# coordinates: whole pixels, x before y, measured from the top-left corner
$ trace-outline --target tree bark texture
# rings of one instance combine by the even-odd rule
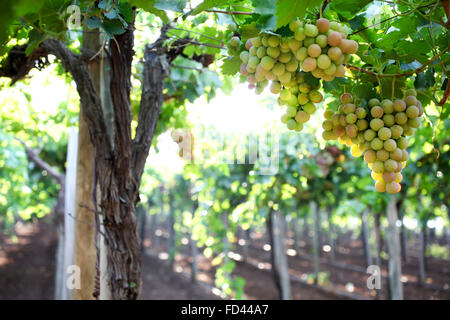
[[[98,92],[83,55],[77,55],[68,49],[59,41],[52,39],[45,40],[41,46],[60,59],[64,68],[71,73],[77,87],[81,102],[82,116],[81,127],[84,120],[89,130],[89,138],[93,145],[93,155],[87,154],[88,141],[80,136],[81,153],[86,163],[80,165],[80,173],[85,168],[83,176],[90,179],[78,180],[79,185],[85,187],[83,192],[89,199],[93,197],[92,177],[94,177],[94,185],[98,184],[101,196],[98,202],[103,219],[105,241],[107,253],[107,270],[111,283],[112,299],[138,299],[141,285],[141,264],[139,238],[137,233],[135,207],[139,200],[138,190],[163,100],[164,80],[168,73],[168,63],[166,57],[166,50],[163,46],[164,36],[152,45],[146,47],[141,101],[135,138],[131,139],[131,113],[129,95],[130,89],[131,62],[134,55],[133,46],[133,26],[130,24],[126,32],[115,37],[110,46],[111,87],[114,115],[114,137],[110,136]],[[79,265],[90,265],[93,270],[82,270],[82,280],[83,294],[78,294],[78,299],[88,299],[92,297],[95,271],[94,222],[92,210],[96,211],[96,202],[91,210],[86,208],[86,218],[76,231],[86,239],[86,243],[79,243],[79,252],[84,249],[83,256],[78,258]],[[95,160],[95,168],[91,172],[89,164]]]

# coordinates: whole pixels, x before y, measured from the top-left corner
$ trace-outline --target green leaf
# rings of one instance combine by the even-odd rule
[[[119,20],[105,20],[101,25],[105,32],[111,36],[118,34],[121,34],[125,32],[125,29],[124,29],[121,21]]]
[[[276,28],[279,28],[290,23],[296,18],[302,19],[305,15],[307,9],[311,10],[317,8],[322,4],[322,0],[306,0],[302,1],[292,0],[277,0],[276,7],[276,15],[277,17]]]
[[[240,32],[242,39],[249,39],[258,36],[259,32],[260,32],[258,28],[256,26],[256,22],[251,22],[253,23],[243,25],[240,30]]]
[[[186,0],[157,0],[154,6],[158,9],[165,10],[173,11],[182,12],[186,6]]]
[[[275,15],[275,8],[273,5],[273,1],[271,0],[254,0],[253,3],[253,4],[255,8],[254,12],[263,15]]]
[[[334,0],[334,1],[330,3],[329,8],[337,12],[339,16],[340,16],[345,19],[352,19],[358,13],[363,9],[370,3],[374,1],[372,0]]]
[[[28,45],[25,51],[26,56],[30,55],[39,45],[44,39],[45,38],[45,34],[34,29],[30,31],[29,36],[29,40]]]
[[[130,0],[131,5],[134,6],[138,7],[144,10],[157,16],[165,23],[169,23],[169,20],[165,12],[165,11],[156,8],[155,6],[156,0]]]
[[[417,90],[424,90],[428,89],[434,85],[435,83],[435,72],[433,68],[430,68],[425,72],[417,74],[416,78],[414,82],[414,85]]]
[[[220,5],[223,4],[223,1],[217,0],[204,0],[203,2],[198,5],[190,12],[189,11],[189,15],[196,15],[204,11]]]
[[[233,75],[239,72],[241,61],[239,57],[237,56],[236,56],[226,60],[222,66],[222,71],[224,75]]]
[[[375,89],[372,83],[364,83],[364,84],[360,84],[355,86],[352,90],[352,94],[356,97],[360,99],[363,99],[367,101],[374,97],[375,95]]]
[[[126,22],[130,23],[132,22],[134,17],[134,13],[131,5],[127,2],[120,2],[118,5],[118,9],[121,15],[122,15]]]
[[[383,94],[383,98],[393,99],[394,98],[402,98],[403,96],[403,90],[406,86],[405,79],[401,78],[397,78],[393,83],[393,78],[388,77],[390,78],[385,78],[381,79],[381,89]]]
[[[91,17],[86,20],[86,24],[89,28],[94,29],[99,28],[101,26],[101,22],[98,17],[94,16],[92,17]]]

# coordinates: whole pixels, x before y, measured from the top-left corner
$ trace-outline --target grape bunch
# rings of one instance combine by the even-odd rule
[[[295,43],[295,56],[302,70],[306,72],[311,72],[314,77],[322,79],[326,81],[331,81],[336,77],[343,77],[345,73],[344,63],[349,61],[351,54],[357,53],[358,45],[356,41],[347,39],[348,35],[348,29],[343,25],[335,21],[331,22],[324,18],[319,18],[315,24],[296,20],[289,25],[290,30],[294,32],[294,36],[289,41]]]
[[[286,111],[281,120],[290,130],[301,131],[304,125],[316,110],[316,104],[323,100],[323,96],[318,90],[320,86],[320,81],[310,81],[321,79],[325,81],[331,81],[336,77],[341,77],[345,75],[345,68],[343,64],[359,49],[356,41],[347,39],[349,29],[337,22],[321,18],[315,22],[295,20],[289,26],[292,36],[284,36],[271,32],[265,31],[243,43],[235,27],[231,28],[232,36],[227,43],[228,54],[237,57],[241,60],[240,71],[241,76],[246,77],[250,89],[254,89],[258,95],[269,85],[271,93],[279,94],[278,101],[280,105],[286,105]]]
[[[387,98],[381,101],[376,98],[369,100],[367,109],[354,104],[353,96],[348,93],[342,94],[341,99],[342,105],[340,105],[337,112],[326,110],[324,114],[326,120],[321,124],[324,130],[323,135],[324,140],[338,140],[342,143],[351,146],[351,154],[356,157],[364,155],[364,159],[372,171],[371,176],[375,181],[375,187],[377,191],[393,194],[401,191],[402,170],[405,166],[409,156],[407,151],[408,143],[408,137],[412,136],[421,123],[421,117],[424,112],[422,104],[416,97],[417,93],[414,89],[408,89],[405,94],[405,99],[392,101]]]
[[[323,99],[323,95],[318,91],[320,88],[320,81],[311,81],[304,72],[298,72],[296,75],[292,86],[287,86],[283,89],[281,89],[281,84],[273,81],[270,88],[271,92],[275,94],[280,93],[278,100],[279,104],[286,107],[285,113],[282,115],[281,120],[286,125],[289,130],[302,131],[304,123],[308,122],[311,116],[316,110],[316,104],[321,102]]]

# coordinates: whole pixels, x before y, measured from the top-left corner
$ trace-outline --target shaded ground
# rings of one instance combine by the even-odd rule
[[[0,300],[7,299],[21,300],[22,299],[53,299],[54,293],[54,279],[56,244],[56,236],[51,225],[43,222],[32,224],[26,224],[18,223],[16,227],[16,233],[18,237],[17,243],[13,243],[11,240],[4,237],[0,240]]]
[[[56,246],[57,239],[52,225],[43,221],[33,224],[18,224],[15,229],[19,240],[14,244],[10,239],[0,238],[0,299],[53,299]],[[170,271],[167,261],[167,235],[162,231],[157,259],[150,247],[150,239],[146,239],[147,254],[143,258],[143,299],[190,299],[194,300],[211,299],[221,299],[212,290],[214,283],[215,268],[211,265],[211,261],[199,253],[198,260],[198,278],[200,284],[193,285],[189,278],[192,260],[188,246],[184,245],[179,248],[180,252],[176,257],[174,265],[174,272]],[[244,262],[237,262],[233,275],[243,277],[246,281],[244,290],[246,299],[278,299],[278,294],[270,271],[269,252],[264,250],[266,239],[256,237],[248,251],[249,257],[258,262],[256,267]],[[349,283],[354,286],[353,292],[371,299],[371,293],[365,287],[367,274],[323,264],[321,270],[329,273],[329,285],[342,291],[347,290]],[[341,263],[362,268],[364,264],[360,241],[348,239],[348,243],[343,243],[335,260]],[[289,256],[290,273],[300,278],[305,278],[312,270],[312,264],[308,257],[311,248],[305,242],[300,250],[301,256]],[[292,294],[294,299],[344,299],[344,297],[296,282],[292,282]],[[404,283],[405,299],[450,299],[450,291],[441,292],[406,283]],[[449,277],[447,270],[449,265],[447,261],[429,259],[431,284],[447,284]],[[411,262],[404,266],[405,280],[416,281],[416,262],[414,257]],[[242,254],[242,248],[238,248],[237,252]],[[385,291],[381,298],[387,298]],[[388,283],[384,282],[385,289]]]
[[[18,224],[16,228],[17,243],[13,243],[11,239],[4,237],[0,238],[0,300],[45,299],[54,299],[54,278],[57,238],[53,226],[43,220],[38,223],[30,224]],[[219,299],[212,292],[198,285],[192,285],[189,280],[177,273],[168,273],[166,264],[160,260],[145,256],[143,260],[143,299],[190,299],[194,300],[211,299]]]
[[[333,265],[322,263],[320,270],[325,273],[328,280],[324,283],[327,287],[351,294],[356,294],[367,299],[374,299],[376,295],[375,291],[367,289],[367,281],[368,275],[365,271],[362,244],[359,239],[354,239],[350,237],[344,237],[336,257],[336,262],[344,268]],[[270,251],[265,251],[264,247],[267,246],[267,239],[261,234],[256,234],[248,251],[249,258],[257,262],[258,267],[242,262],[238,262],[233,274],[244,278],[246,282],[244,290],[246,299],[277,299],[278,295],[270,271]],[[439,299],[450,300],[449,279],[448,271],[449,261],[428,257],[428,265],[427,284],[445,288],[445,290],[438,290],[421,286],[413,283],[417,281],[417,259],[411,257],[410,262],[406,264],[402,262],[404,299]],[[305,281],[311,280],[307,277],[313,272],[313,265],[310,254],[311,250],[309,243],[303,243],[298,256],[293,249],[292,244],[288,242],[288,247],[291,252],[288,258],[290,274]],[[291,281],[292,293],[294,299],[344,299],[348,297],[323,292],[314,287]],[[215,270],[211,265],[212,261],[199,254],[199,278],[213,285]],[[190,273],[190,264],[192,260],[189,249],[185,244],[178,248],[179,253],[176,257],[175,268]],[[385,277],[382,282],[381,299],[388,299],[387,261],[383,259],[383,266],[382,273]],[[160,230],[160,255],[166,255],[168,234],[165,229]],[[328,261],[327,253],[323,252],[322,260]],[[236,252],[243,256],[243,249],[238,247]],[[149,247],[151,239],[147,239]]]
[[[142,299],[147,300],[203,300],[220,299],[210,291],[198,285],[193,285],[188,278],[184,277],[180,273],[167,272],[168,268],[167,264],[157,258],[146,255],[143,258],[143,288]]]

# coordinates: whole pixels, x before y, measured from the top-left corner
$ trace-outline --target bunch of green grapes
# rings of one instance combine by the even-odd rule
[[[323,99],[323,95],[318,91],[321,86],[319,81],[308,81],[305,72],[299,72],[295,75],[295,79],[287,86],[281,89],[281,83],[274,81],[270,88],[271,92],[275,94],[280,93],[278,100],[279,104],[286,107],[286,112],[282,115],[281,120],[286,125],[289,130],[301,131],[304,125],[316,111],[316,104],[321,102]]]
[[[255,37],[248,39],[244,45],[235,29],[231,28],[232,36],[227,44],[229,55],[237,56],[241,59],[240,72],[241,76],[246,77],[250,89],[254,89],[258,95],[270,84],[270,91],[275,94],[281,94],[278,100],[281,105],[287,105],[286,111],[281,120],[291,130],[301,131],[304,123],[308,121],[316,109],[316,104],[322,101],[323,97],[319,90],[321,82],[305,81],[305,73],[311,73],[315,78],[330,82],[336,77],[341,77],[345,75],[344,63],[358,50],[358,42],[347,39],[348,31],[346,27],[337,22],[321,18],[315,22],[295,20],[288,26],[294,35],[286,36],[266,31],[260,33]]]
[[[324,131],[322,135],[325,140],[334,140],[338,139],[341,143],[350,146],[355,145],[364,148],[363,141],[364,143],[363,135],[364,131],[368,128],[369,124],[367,119],[367,112],[365,108],[354,104],[354,100],[352,95],[348,93],[341,94],[340,100],[342,104],[339,107],[337,112],[330,110],[326,110],[324,114],[326,120],[322,124]],[[351,153],[354,154],[353,148]]]
[[[351,54],[357,53],[358,45],[356,41],[347,39],[348,35],[348,29],[343,25],[335,21],[331,22],[324,18],[320,18],[315,23],[296,20],[289,25],[290,30],[294,32],[293,38],[289,40],[295,42],[298,48],[295,52],[296,59],[299,63],[302,70],[306,72],[311,72],[314,77],[322,79],[326,81],[331,81],[336,77],[343,77],[345,73],[344,63],[349,61]]]
[[[403,100],[399,99],[392,101],[388,99],[380,100],[374,98],[369,101],[367,110],[361,107],[355,108],[355,112],[349,112],[354,109],[349,102],[354,100],[350,94],[341,95],[341,100],[344,104],[340,106],[337,114],[329,110],[325,112],[325,120],[323,124],[324,131],[323,136],[326,140],[338,139],[350,146],[352,155],[358,157],[364,154],[364,159],[372,171],[371,175],[375,182],[376,191],[393,194],[401,191],[402,170],[405,166],[409,156],[407,151],[408,139],[421,124],[421,117],[424,112],[422,104],[416,97],[417,93],[414,89],[408,89]],[[347,120],[354,121],[353,113],[357,117],[356,125],[358,132],[355,137],[351,137],[347,131],[349,125]],[[345,115],[346,125],[344,131],[343,128],[342,111]],[[354,136],[353,128],[349,133]]]
[[[268,81],[276,81],[286,86],[291,85],[295,82],[295,77],[299,67],[298,63],[288,44],[287,39],[278,34],[266,32],[256,37],[247,40],[245,46],[248,51],[245,50],[240,53],[240,57],[242,64],[240,69],[241,75],[246,76],[250,85],[255,85],[258,92],[268,85]]]

